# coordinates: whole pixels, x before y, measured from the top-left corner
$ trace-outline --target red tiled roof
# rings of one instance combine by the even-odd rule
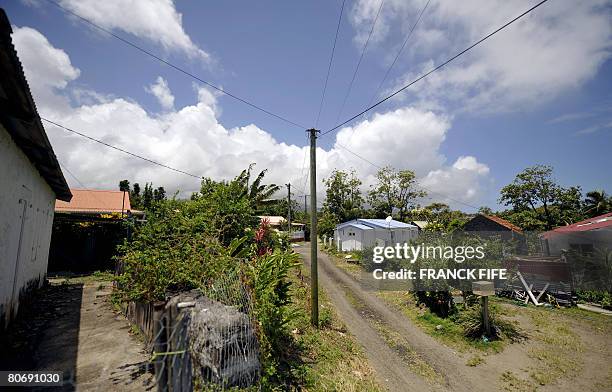
[[[55,211],[58,212],[102,213],[125,212],[131,209],[129,192],[105,190],[94,190],[72,189],[71,190],[73,196],[70,202],[65,202],[60,200],[56,200]]]
[[[497,216],[489,215],[482,215],[484,216],[488,219],[493,221],[509,229],[510,230],[520,233],[522,233],[522,229],[519,227],[511,223],[504,219]]]

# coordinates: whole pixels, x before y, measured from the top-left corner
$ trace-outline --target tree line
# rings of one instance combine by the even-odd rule
[[[146,183],[143,191],[141,194],[141,189],[139,183],[135,183],[130,187],[130,182],[126,179],[120,181],[119,186],[119,190],[128,193],[130,197],[130,204],[132,209],[137,210],[149,210],[154,208],[155,204],[159,202],[167,199],[166,192],[163,186],[160,186],[154,189],[152,183]]]
[[[335,170],[324,180],[325,196],[322,207],[319,211],[319,234],[332,235],[336,224],[359,218],[385,218],[389,216],[402,222],[427,221],[429,231],[450,231],[460,227],[475,214],[453,209],[446,203],[436,202],[423,205],[423,200],[428,196],[427,192],[418,186],[415,173],[408,169],[397,170],[389,165],[377,171],[374,182],[367,190],[363,191],[363,182],[354,170]],[[519,172],[512,182],[501,188],[498,202],[508,208],[495,211],[488,207],[481,207],[477,213],[500,216],[525,230],[548,230],[612,211],[612,197],[603,190],[593,190],[584,194],[580,186],[563,187],[555,178],[553,167],[545,165],[536,165]],[[253,163],[231,182],[224,184],[240,184],[239,198],[247,198],[250,202],[251,211],[259,215],[288,216],[289,202],[286,197],[273,198],[282,190],[277,184],[263,184],[266,170],[260,171],[257,176],[253,176]],[[150,210],[155,208],[156,203],[167,199],[164,187],[154,188],[152,183],[146,183],[143,192],[137,182],[130,186],[129,180],[122,180],[119,184],[119,190],[129,192],[132,209]],[[200,191],[191,195],[192,200],[208,196],[223,183],[206,177],[202,182]],[[292,198],[291,209],[294,220],[309,224],[309,214]]]
[[[390,215],[395,219],[406,222],[423,220],[428,222],[427,230],[448,231],[459,228],[474,215],[458,210],[453,210],[446,203],[436,202],[425,205],[420,204],[428,193],[417,185],[415,172],[407,169],[397,170],[390,166],[386,166],[378,171],[374,182],[366,192],[362,191],[363,183],[354,170],[347,171],[335,170],[323,181],[325,188],[325,199],[320,213],[319,230],[322,235],[332,235],[335,226],[339,223],[358,218],[385,218]],[[527,168],[517,174],[514,180],[500,190],[499,203],[509,208],[495,211],[488,207],[481,207],[477,212],[482,214],[499,216],[520,227],[525,230],[548,230],[607,213],[612,211],[612,198],[603,190],[594,190],[583,194],[580,186],[563,187],[554,177],[554,169],[549,165],[536,165]]]

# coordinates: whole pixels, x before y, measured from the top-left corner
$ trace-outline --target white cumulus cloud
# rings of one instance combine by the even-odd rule
[[[201,86],[194,92],[193,103],[179,108],[171,107],[169,97],[172,93],[163,79],[159,78],[149,88],[168,109],[160,114],[150,114],[140,103],[127,99],[73,89],[88,98],[56,108],[48,98],[65,99],[68,94],[76,95],[69,82],[79,75],[64,70],[76,69],[63,51],[53,46],[36,31],[37,43],[47,45],[39,53],[63,53],[67,57],[59,63],[53,56],[35,56],[31,51],[39,48],[35,45],[26,45],[16,39],[16,46],[31,84],[43,83],[33,89],[40,113],[61,124],[113,145],[195,175],[224,179],[232,178],[251,163],[257,163],[257,169],[269,169],[267,180],[279,184],[291,182],[298,195],[306,183],[308,172],[307,147],[284,143],[253,123],[229,129],[220,124],[217,96]],[[472,156],[461,157],[450,167],[440,149],[451,126],[450,118],[433,112],[406,107],[374,115],[338,132],[332,149],[318,148],[318,184],[321,194],[323,189],[321,181],[335,169],[347,170],[354,167],[364,182],[364,191],[372,182],[378,167],[389,164],[399,169],[413,169],[424,185],[456,199],[475,202],[480,199],[479,190],[489,174],[488,167]],[[114,189],[122,178],[141,183],[153,181],[156,185],[164,187],[171,193],[178,189],[185,194],[199,189],[199,179],[180,174],[108,148],[45,123],[49,137],[60,160],[86,187]],[[66,174],[71,186],[80,187],[79,183]],[[446,200],[442,196],[431,194],[436,200]],[[43,77],[56,79],[42,82]],[[460,207],[449,199],[454,206]]]
[[[448,108],[481,112],[523,110],[549,100],[580,86],[593,77],[612,53],[612,31],[609,2],[602,0],[578,2],[565,0],[547,2],[520,20],[409,89],[410,99],[416,98],[426,103],[441,102]],[[401,87],[520,14],[538,2],[513,2],[501,0],[436,1],[432,0],[395,70],[400,76],[387,92]],[[381,33],[378,38],[381,47],[392,47],[402,40],[426,1],[387,0],[377,24]],[[357,38],[371,17],[371,8],[378,4],[380,0],[358,0],[352,12],[365,18],[359,25],[355,23]]]
[[[174,96],[170,90],[167,82],[163,77],[159,76],[154,84],[151,85],[145,90],[155,96],[164,110],[170,110],[174,108]]]
[[[61,0],[60,4],[71,11],[107,29],[114,30],[120,30],[162,46],[166,51],[178,51],[182,52],[191,58],[198,58],[206,62],[210,61],[210,55],[193,42],[189,35],[185,32],[182,21],[182,15],[176,9],[172,0],[132,0],[128,1],[118,0]]]

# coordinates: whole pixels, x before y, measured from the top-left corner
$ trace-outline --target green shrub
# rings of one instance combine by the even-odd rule
[[[453,316],[454,320],[463,327],[464,335],[470,338],[477,339],[486,336],[482,314],[481,305],[479,305],[469,307]],[[506,338],[512,341],[518,341],[525,337],[519,330],[515,323],[503,319],[499,316],[495,307],[490,307],[488,312],[492,335],[487,337],[491,339],[502,339]]]
[[[291,303],[290,290],[291,284],[288,278],[289,271],[299,265],[297,253],[277,252],[253,259],[248,265],[248,284],[253,291],[254,309],[255,317],[258,322],[260,347],[262,359],[263,379],[264,384],[275,384],[282,383],[282,378],[286,376],[288,367],[287,348],[291,344],[292,338],[288,330],[287,325],[296,315],[288,310],[287,306]]]

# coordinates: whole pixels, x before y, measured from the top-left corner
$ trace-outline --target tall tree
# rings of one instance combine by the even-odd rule
[[[522,213],[529,211],[542,222],[545,228],[549,230],[558,225],[570,223],[579,217],[580,207],[579,203],[581,191],[579,187],[564,188],[557,184],[553,178],[553,167],[544,165],[537,165],[525,169],[517,175],[512,183],[502,188],[500,192],[500,202],[507,206],[512,206],[514,213]]]
[[[133,183],[133,188],[130,194],[130,200],[132,208],[137,209],[141,209],[142,207],[142,201],[140,191],[141,191],[139,183]]]
[[[262,182],[265,176],[267,169],[261,171],[252,183],[250,183],[251,177],[251,172],[255,164],[253,162],[249,167],[241,172],[234,180],[242,189],[242,193],[241,196],[247,197],[254,209],[260,209],[263,205],[275,202],[270,198],[281,189],[277,184],[263,184]]]
[[[146,182],[142,197],[142,206],[147,210],[151,209],[153,205],[153,193],[152,184]]]
[[[601,190],[596,190],[588,192],[584,201],[584,206],[585,212],[589,217],[593,217],[601,215],[612,211],[612,197],[609,197],[603,189]]]
[[[130,192],[130,182],[126,179],[119,181],[119,190],[125,192]]]
[[[329,177],[323,180],[326,190],[326,197],[323,206],[325,212],[332,215],[336,221],[341,222],[357,218],[362,214],[363,198],[361,194],[360,187],[362,183],[356,176],[355,171],[346,172],[339,170],[334,170]]]
[[[166,194],[165,190],[163,186],[161,186],[159,187],[153,191],[153,200],[156,202],[166,200]]]
[[[397,171],[390,166],[386,166],[378,171],[376,176],[377,182],[371,189],[368,194],[368,201],[379,217],[391,215],[391,217],[396,210],[400,220],[404,220],[409,210],[415,206],[417,199],[426,196],[426,192],[418,189],[417,188],[415,173],[410,170],[401,170]]]

